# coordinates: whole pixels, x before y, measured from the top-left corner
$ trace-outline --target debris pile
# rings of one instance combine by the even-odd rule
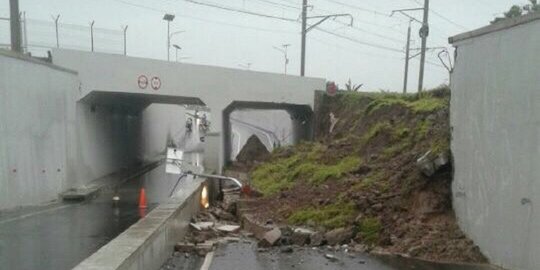
[[[320,120],[316,125],[316,142],[305,143],[275,150],[266,162],[249,167],[249,176],[253,188],[262,193],[262,197],[248,200],[241,199],[236,207],[244,228],[252,232],[262,248],[269,246],[303,245],[338,247],[346,246],[348,250],[363,251],[381,254],[386,253],[437,261],[472,262],[487,262],[485,258],[474,243],[464,235],[457,224],[451,202],[452,167],[450,149],[449,103],[450,90],[444,88],[417,95],[407,95],[345,92],[332,97],[325,97],[317,115]]]
[[[240,225],[236,223],[236,219],[234,215],[220,207],[210,207],[210,208],[199,213],[196,217],[192,218],[188,234],[185,236],[184,241],[180,242],[175,245],[175,251],[188,254],[194,253],[203,256],[215,249],[217,245],[230,242],[236,242],[240,241],[242,235],[240,233]]]
[[[247,141],[239,153],[236,157],[237,162],[242,164],[251,165],[255,164],[255,162],[259,162],[267,160],[270,155],[269,151],[256,135],[252,135]]]

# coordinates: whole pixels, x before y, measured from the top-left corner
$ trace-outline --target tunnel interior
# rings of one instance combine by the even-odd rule
[[[186,151],[200,151],[202,147],[199,136],[194,133],[186,132],[186,120],[193,108],[204,108],[205,104],[199,98],[130,93],[108,92],[95,91],[90,93],[77,103],[77,115],[76,119],[80,142],[77,146],[82,165],[76,170],[79,175],[78,179],[83,179],[87,182],[123,169],[139,166],[146,163],[157,161],[163,158],[167,147],[183,146]]]
[[[288,144],[296,144],[302,141],[312,140],[313,136],[313,111],[310,106],[284,103],[253,102],[239,101],[234,101],[222,111],[223,126],[222,131],[223,131],[224,159],[226,165],[231,163],[240,150],[250,134],[256,135],[267,148],[270,152],[274,148]],[[241,130],[246,128],[251,130],[239,140]],[[283,128],[288,125],[290,130]],[[251,119],[247,116],[252,115]]]

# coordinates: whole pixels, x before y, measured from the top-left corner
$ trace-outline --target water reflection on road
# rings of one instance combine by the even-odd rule
[[[170,194],[170,190],[179,176],[165,174],[164,166],[160,166],[143,175],[129,180],[117,188],[104,191],[94,200],[89,202],[70,204],[62,203],[30,210],[22,210],[12,213],[8,216],[0,216],[0,269],[16,270],[21,269],[52,269],[57,270],[70,269],[132,225],[158,204],[166,200]],[[139,209],[138,200],[141,187],[145,187],[148,203],[148,208],[144,210]],[[113,207],[112,198],[115,194],[121,198],[118,207]],[[193,179],[183,179],[187,184]],[[178,189],[182,189],[182,183]]]

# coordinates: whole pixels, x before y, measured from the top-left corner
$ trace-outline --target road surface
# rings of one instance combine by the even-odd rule
[[[177,176],[165,174],[164,166],[160,166],[141,176],[127,181],[115,191],[111,190],[104,191],[95,199],[89,202],[77,203],[59,203],[47,206],[21,210],[0,215],[0,269],[20,270],[43,269],[57,270],[70,269],[128,228],[158,204],[169,196],[171,188],[176,181]],[[138,205],[139,190],[144,185],[149,205],[147,210],[139,210]],[[112,198],[116,192],[121,198],[118,207],[112,207]]]

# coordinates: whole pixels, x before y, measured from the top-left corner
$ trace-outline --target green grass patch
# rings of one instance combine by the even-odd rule
[[[368,175],[359,182],[352,186],[352,189],[356,191],[360,191],[374,187],[376,187],[379,191],[384,192],[388,190],[389,186],[388,179],[384,178],[384,174],[379,171],[380,172],[374,172]]]
[[[320,160],[326,150],[326,146],[318,144],[304,144],[295,149],[297,153],[287,158],[275,158],[259,166],[251,173],[252,183],[255,188],[266,196],[272,195],[278,192],[292,188],[297,180],[302,179],[307,181],[315,185],[318,185],[330,179],[339,179],[358,168],[361,163],[360,157],[350,156],[337,160],[337,164],[321,164]]]
[[[358,230],[361,237],[364,243],[371,244],[371,245],[376,244],[376,243],[379,239],[379,235],[381,230],[382,230],[382,226],[380,222],[377,218],[364,218],[359,226]]]
[[[315,168],[313,168],[312,175],[308,182],[310,182],[317,185],[322,183],[329,179],[338,179],[342,177],[346,174],[358,169],[361,163],[361,159],[357,157],[352,156],[342,159],[337,165],[321,165]]]
[[[416,113],[431,112],[442,109],[446,108],[448,105],[448,100],[443,98],[437,98],[430,96],[426,96],[408,104],[408,107]]]
[[[290,174],[291,170],[294,166],[300,162],[301,158],[298,154],[289,157],[270,161],[261,165],[255,170],[251,174],[253,186],[265,195],[272,195],[282,190],[291,188],[294,184],[294,176]]]
[[[427,138],[429,131],[433,124],[431,121],[426,119],[427,120],[422,120],[417,122],[417,125],[416,130],[418,135],[418,139],[423,139]]]
[[[361,138],[361,142],[364,144],[368,142],[382,132],[387,131],[392,131],[392,126],[387,122],[379,122],[372,126]]]
[[[288,218],[288,222],[292,224],[299,225],[307,224],[308,222],[312,222],[317,225],[325,227],[327,229],[333,229],[343,227],[352,222],[355,217],[356,208],[353,202],[339,202],[337,203],[319,207],[310,207],[299,210],[291,214]]]

